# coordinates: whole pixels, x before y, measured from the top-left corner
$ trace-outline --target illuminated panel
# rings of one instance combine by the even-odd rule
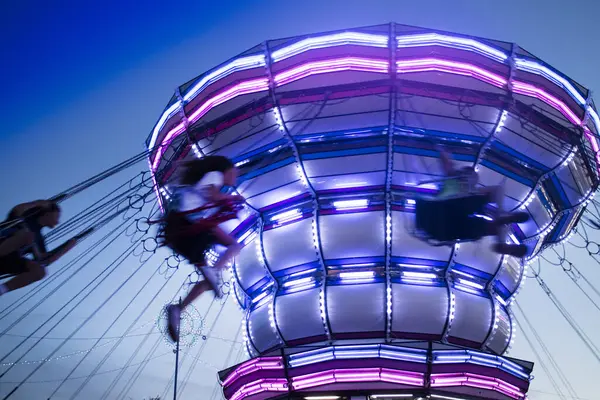
[[[460,249],[456,253],[454,257],[454,262],[460,264],[467,265],[474,269],[478,272],[481,272],[490,277],[496,273],[499,267],[501,259],[501,255],[493,252],[491,250],[492,245],[496,242],[497,238],[489,236],[481,239],[480,241],[463,243],[460,245]]]
[[[401,337],[420,339],[441,340],[448,317],[448,289],[444,286],[434,286],[427,276],[422,277],[414,273],[406,278],[411,283],[399,284],[392,284],[392,308],[393,312],[392,331],[395,337]],[[423,271],[420,275],[426,275]]]
[[[385,283],[370,283],[366,282],[354,284],[350,284],[354,280],[358,281],[362,279],[349,277],[346,282],[348,284],[338,285],[332,285],[327,287],[327,311],[331,327],[332,334],[341,339],[349,336],[344,333],[361,332],[369,333],[368,337],[381,336],[385,329]],[[360,337],[360,335],[349,335],[356,337]]]
[[[354,156],[350,155],[344,158],[349,162],[340,163],[338,158],[317,159],[304,161],[307,175],[309,179],[319,191],[339,188],[341,178],[350,176],[358,182],[365,182],[359,186],[372,186],[383,185],[385,181],[385,154],[371,154],[362,156]],[[379,171],[379,173],[371,173],[371,171]]]
[[[263,244],[266,257],[271,271],[276,272],[294,266],[304,264],[315,261],[318,259],[313,247],[312,232],[312,219],[305,219],[271,229],[263,233]],[[294,246],[285,246],[293,237],[294,242]]]
[[[324,259],[336,259],[360,257],[379,256],[384,254],[384,211],[374,211],[372,212],[350,213],[345,214],[323,215],[319,216],[320,229],[323,253]]]
[[[240,252],[236,258],[236,274],[243,290],[247,290],[267,276],[267,274],[260,260],[257,256],[255,243],[252,243],[245,246]]]
[[[448,340],[452,343],[473,347],[477,347],[483,344],[493,324],[493,304],[489,298],[472,293],[463,290],[468,290],[469,286],[464,284],[461,290],[454,290],[456,306],[455,316],[453,321]]]
[[[411,212],[398,212],[394,211],[392,214],[392,226],[396,229],[392,229],[392,256],[398,256],[419,259],[425,259],[442,260],[447,261],[450,256],[451,248],[446,246],[434,247],[429,245],[425,242],[416,238],[411,234],[411,230],[415,223],[415,214]]]
[[[507,349],[511,335],[511,321],[509,315],[504,306],[498,304],[496,311],[496,319],[494,329],[486,343],[486,347],[496,354],[503,354]]]
[[[287,342],[291,342],[301,339],[310,338],[310,341],[318,341],[325,338],[325,333],[319,312],[319,288],[303,289],[306,284],[300,281],[301,277],[294,280],[290,280],[286,288],[291,294],[279,295],[277,298],[275,310],[279,329],[283,337]]]
[[[514,257],[506,257],[503,262],[499,272],[496,277],[496,282],[497,290],[501,293],[503,298],[507,298],[511,295],[516,292],[522,275],[523,267]]]
[[[277,336],[273,331],[269,317],[269,305],[270,301],[266,301],[260,306],[250,312],[250,334],[253,344],[260,353],[275,347],[280,344],[279,343]]]

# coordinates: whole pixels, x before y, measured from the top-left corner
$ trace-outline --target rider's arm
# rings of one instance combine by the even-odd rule
[[[440,160],[444,173],[448,176],[452,175],[455,171],[452,160],[451,159],[449,153],[442,149],[440,149]]]
[[[51,251],[40,255],[40,257],[44,264],[51,264],[58,260],[75,246],[78,240],[74,238],[69,240]]]

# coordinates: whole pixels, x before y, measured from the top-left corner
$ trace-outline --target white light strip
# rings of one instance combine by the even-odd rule
[[[399,48],[406,47],[418,47],[436,45],[449,46],[465,50],[469,50],[477,52],[496,60],[502,62],[508,59],[508,57],[505,53],[490,46],[484,44],[474,39],[457,37],[435,33],[427,33],[425,34],[421,34],[401,36],[397,37],[397,45]]]
[[[360,209],[368,207],[369,201],[366,199],[355,199],[353,200],[347,200],[335,201],[333,202],[333,206],[338,210],[356,209]]]
[[[403,270],[402,275],[409,278],[418,279],[436,279],[438,276],[436,274],[430,273],[425,273],[408,271],[404,271]]]
[[[277,222],[277,223],[281,223],[288,222],[302,218],[302,214],[299,209],[295,209],[287,211],[286,211],[276,215],[271,218],[273,220]]]
[[[184,102],[191,100],[210,84],[225,77],[233,72],[263,66],[266,64],[264,55],[262,54],[235,59],[221,68],[217,69],[203,77],[199,82],[190,89],[187,92],[183,97]],[[172,105],[164,112],[154,128],[148,148],[153,149],[156,143],[157,138],[160,131],[164,126],[167,120],[171,118],[182,106],[180,100]]]
[[[470,286],[471,287],[482,290],[484,289],[484,286],[478,283],[477,283],[467,280],[460,278],[458,278],[458,282],[464,285]]]
[[[316,269],[318,268],[314,268],[304,271],[297,272],[289,275],[289,277],[294,277],[303,275],[312,273],[318,270]]]
[[[302,278],[288,281],[283,284],[283,287],[290,287],[300,285],[305,285],[309,283],[313,283],[315,278],[311,277],[304,277],[306,278]]]
[[[343,279],[359,279],[374,278],[375,274],[373,271],[358,271],[356,272],[343,272],[339,274],[340,278]]]
[[[271,52],[271,59],[275,62],[277,62],[309,50],[330,47],[345,45],[357,45],[375,47],[388,47],[388,35],[378,35],[355,32],[343,32],[334,34],[315,37],[305,39],[291,45],[275,51]]]

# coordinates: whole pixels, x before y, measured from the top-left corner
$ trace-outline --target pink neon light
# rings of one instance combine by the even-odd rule
[[[239,379],[241,377],[257,371],[265,369],[270,370],[283,370],[283,362],[281,357],[262,357],[260,358],[254,359],[244,363],[235,369],[222,383],[223,386],[228,386],[235,380]]]
[[[190,123],[194,123],[203,116],[211,109],[238,96],[259,92],[268,89],[268,78],[262,78],[240,83],[220,93],[204,102],[188,119]],[[152,164],[153,171],[156,171],[161,158],[166,148],[175,137],[184,132],[185,128],[183,122],[167,133],[164,139],[163,139]]]
[[[388,61],[354,57],[342,58],[323,61],[310,62],[280,73],[275,76],[274,81],[279,86],[304,78],[311,75],[348,70],[387,73],[389,68]],[[508,83],[505,78],[484,69],[470,64],[432,58],[397,61],[397,73],[409,73],[433,71],[437,71],[473,77],[498,87],[505,87]],[[243,82],[219,94],[203,103],[201,107],[192,114],[189,122],[194,122],[203,116],[213,107],[241,95],[253,93],[268,89],[268,80],[264,78]],[[519,81],[513,81],[513,92],[540,99],[559,111],[572,122],[578,125],[583,123],[566,104],[538,87]],[[159,148],[152,164],[152,168],[155,173],[165,149],[170,143],[174,137],[182,133],[184,129],[184,124],[180,124],[167,133]],[[600,147],[591,132],[585,134],[595,151]],[[597,162],[600,162],[600,156],[597,154]]]
[[[563,102],[541,89],[530,84],[519,81],[513,81],[513,91],[516,93],[523,94],[528,96],[537,98],[547,103],[559,111],[573,123],[577,125],[581,125],[581,121],[571,109]]]
[[[287,380],[282,378],[267,378],[265,379],[261,379],[255,382],[247,383],[249,384],[244,385],[239,389],[231,396],[230,400],[238,400],[263,392],[269,391],[280,392],[284,392],[288,390]]]
[[[387,60],[382,60],[352,57],[342,58],[322,61],[318,61],[306,63],[299,66],[279,73],[274,77],[274,81],[277,86],[281,86],[296,80],[302,79],[311,75],[345,71],[351,70],[356,71],[382,73],[388,73],[389,69],[389,64]]]
[[[507,85],[507,80],[503,77],[481,68],[470,64],[439,59],[431,58],[419,59],[396,61],[397,73],[411,73],[437,71],[473,77],[489,83],[498,87],[502,87]]]
[[[422,386],[424,383],[424,378],[422,373],[418,373],[382,368],[356,368],[352,369],[337,369],[299,376],[292,378],[292,386],[295,390],[299,390],[332,383],[365,382],[383,382],[404,384],[414,386]]]
[[[415,372],[402,371],[386,368],[355,368],[351,369],[335,369],[293,377],[291,381],[291,389],[300,390],[329,384],[340,383],[365,382],[383,382],[401,384],[419,387],[424,386],[424,374]],[[431,374],[431,387],[467,386],[497,391],[515,399],[522,399],[525,395],[518,387],[500,379],[471,373],[448,373],[444,374]],[[263,378],[244,385],[231,396],[230,400],[238,400],[259,393],[269,391],[279,392],[288,390],[288,381],[283,378]],[[248,361],[237,369],[233,375],[240,371],[234,378],[228,377],[222,385],[226,386],[239,377],[259,370],[261,366],[267,369],[276,369],[283,370],[280,357],[264,357],[259,359]]]
[[[519,388],[500,379],[476,374],[466,373],[457,373],[453,374],[431,374],[431,386],[434,387],[459,386],[468,386],[497,391],[516,399],[521,399],[525,397],[525,395]]]

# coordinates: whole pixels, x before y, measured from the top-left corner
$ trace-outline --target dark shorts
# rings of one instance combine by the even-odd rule
[[[204,264],[205,260],[205,252],[216,242],[216,238],[209,231],[196,235],[177,238],[171,245],[172,249],[185,258],[191,263],[196,264]]]
[[[191,236],[179,237],[171,243],[170,247],[177,253],[185,258],[191,263],[195,265],[197,271],[203,276],[205,281],[209,284],[212,290],[217,294],[219,290],[218,286],[218,277],[214,270],[214,268],[206,266],[205,253],[211,246],[218,242],[216,237],[211,232],[202,232],[204,233],[196,234]]]
[[[194,225],[187,219],[175,214],[168,215],[164,229],[165,241],[170,248],[193,264],[204,264],[205,260],[204,254],[217,240],[210,229],[205,229],[198,231],[191,229]]]
[[[18,275],[27,271],[28,270],[27,265],[29,260],[23,257],[17,252],[0,257],[0,277],[12,276],[13,275]]]
[[[423,199],[417,200],[416,209],[416,222],[417,228],[433,239],[443,242],[461,240],[477,240],[485,236],[493,235],[493,223],[481,217],[477,217],[472,214],[479,214],[484,215],[486,206],[491,202],[491,197],[485,194],[445,199]]]

